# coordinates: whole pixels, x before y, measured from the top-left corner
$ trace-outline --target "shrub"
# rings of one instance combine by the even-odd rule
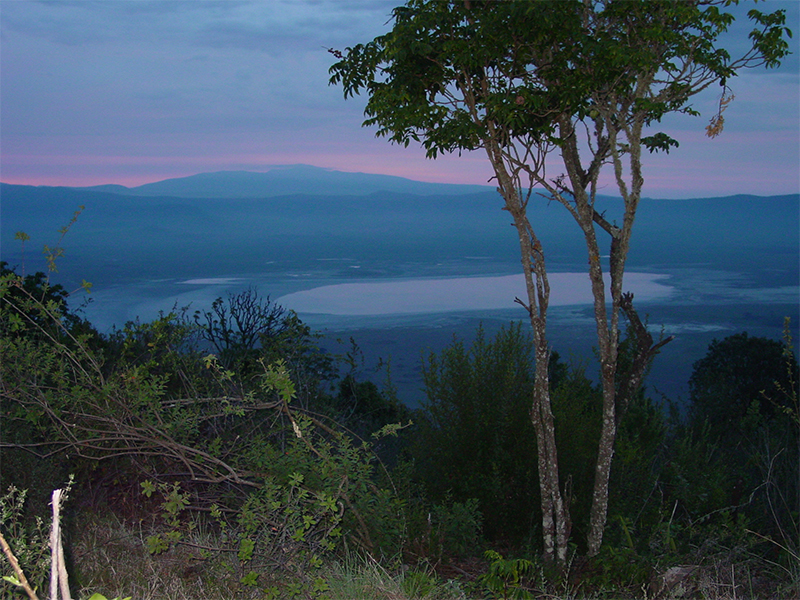
[[[38,515],[31,521],[26,519],[24,513],[27,491],[10,486],[6,494],[0,497],[0,532],[7,541],[30,585],[35,590],[45,589],[49,580],[50,568],[49,527]],[[0,581],[0,597],[9,598],[18,592],[18,586],[4,576]],[[6,576],[10,577],[14,575],[5,553],[0,553],[0,563]]]
[[[457,340],[439,356],[431,354],[423,368],[427,399],[423,404],[411,449],[417,471],[434,503],[440,503],[450,496],[454,502],[465,502],[471,498],[477,499],[487,537],[504,536],[521,539],[529,533],[538,491],[535,437],[529,414],[533,388],[532,349],[530,337],[522,333],[520,323],[502,329],[493,340],[487,340],[481,327],[470,349]]]

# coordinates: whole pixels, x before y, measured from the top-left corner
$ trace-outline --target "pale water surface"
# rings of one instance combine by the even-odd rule
[[[527,301],[524,276],[519,274],[502,276],[398,280],[346,283],[321,286],[288,294],[277,298],[278,303],[301,314],[323,314],[351,316],[434,313],[481,310],[498,310],[514,308],[516,297]],[[593,300],[588,273],[555,273],[549,275],[551,306],[591,304]],[[633,292],[638,299],[643,301],[664,300],[673,293],[673,288],[664,283],[669,275],[645,273],[628,273],[625,277],[625,289]]]

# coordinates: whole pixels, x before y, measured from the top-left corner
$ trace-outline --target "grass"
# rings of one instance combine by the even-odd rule
[[[98,591],[109,598],[130,596],[142,600],[216,600],[230,592],[233,582],[219,579],[213,571],[204,572],[198,568],[202,563],[199,552],[189,547],[180,546],[159,555],[148,554],[145,543],[148,533],[141,525],[135,526],[124,523],[113,516],[89,517],[84,516],[76,529],[79,533],[71,542],[74,575],[71,587],[79,590],[78,597],[85,598]]]
[[[96,592],[112,598],[129,596],[136,600],[225,600],[311,597],[304,594],[292,596],[292,578],[254,560],[242,565],[235,555],[209,552],[216,545],[215,533],[198,527],[193,529],[184,543],[158,555],[147,553],[146,540],[152,532],[145,522],[124,521],[110,514],[85,512],[79,516],[67,541],[71,569],[70,582],[75,599],[84,600]],[[312,576],[324,582],[327,589],[317,597],[332,600],[476,600],[493,597],[475,581],[475,575],[486,572],[486,563],[476,562],[470,569],[472,578],[463,569],[445,570],[427,565],[408,566],[398,558],[379,561],[361,554],[345,552],[326,563]],[[577,566],[571,574],[577,576],[576,587],[550,584],[538,577],[526,587],[530,594],[520,597],[551,600],[634,598],[644,600],[692,599],[715,600],[743,600],[749,598],[798,597],[797,581],[785,581],[776,587],[763,562],[741,554],[720,552],[688,567],[689,575],[670,590],[659,593],[655,588],[605,590],[581,585],[587,581]],[[255,586],[243,583],[241,579],[251,572],[258,574]]]
[[[463,600],[476,597],[468,595],[463,584],[456,580],[443,580],[431,570],[427,569],[404,568],[398,565],[391,571],[376,561],[356,555],[349,555],[330,564],[327,568],[328,579],[330,586],[330,597],[334,600],[342,600],[356,598],[372,598],[390,600]]]
[[[144,526],[127,524],[112,516],[95,517],[85,515],[76,529],[80,532],[71,543],[75,576],[71,584],[78,598],[86,598],[98,591],[109,598],[131,596],[137,600],[231,600],[269,597],[268,589],[272,588],[279,598],[288,597],[291,588],[283,581],[265,576],[263,571],[257,587],[241,584],[241,578],[252,570],[259,572],[258,564],[240,565],[235,557],[210,555],[202,550],[213,545],[212,535],[194,530],[191,540],[160,555],[152,555],[147,552],[145,542],[149,533]],[[468,594],[465,585],[455,580],[444,580],[429,569],[404,567],[397,560],[390,567],[352,552],[323,565],[318,575],[330,586],[323,597],[333,600],[371,599],[382,600],[470,600],[481,596]]]

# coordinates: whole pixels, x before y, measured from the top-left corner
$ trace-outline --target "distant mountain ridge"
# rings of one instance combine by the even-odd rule
[[[80,205],[85,208],[68,235],[66,264],[73,260],[82,277],[109,282],[123,274],[132,278],[167,278],[180,271],[183,276],[228,276],[233,272],[258,272],[272,265],[295,265],[299,271],[317,261],[347,257],[362,263],[361,276],[367,277],[367,264],[374,264],[382,276],[402,276],[405,271],[394,263],[446,265],[465,257],[485,257],[497,272],[515,272],[519,267],[518,242],[499,194],[487,186],[469,194],[470,185],[422,184],[414,192],[366,191],[400,178],[345,174],[361,194],[329,184],[324,194],[307,184],[305,193],[295,192],[303,183],[302,173],[319,174],[315,169],[284,169],[280,175],[295,182],[253,195],[231,198],[232,188],[225,188],[226,197],[176,196],[188,189],[177,184],[231,181],[230,174],[212,174],[163,182],[161,187],[149,187],[150,197],[139,189],[102,186],[92,189],[0,184],[0,255],[12,264],[28,263],[31,269],[42,269],[39,252],[24,254],[24,247],[14,238],[19,230],[31,236],[30,248],[52,243]],[[736,264],[750,264],[787,273],[780,285],[796,285],[800,194],[768,197],[740,196],[687,200],[642,200],[629,262],[630,268],[659,269],[665,265],[713,263],[724,269]],[[582,269],[585,263],[583,240],[568,212],[544,198],[528,206],[554,270]],[[598,197],[598,208],[612,221],[620,218],[620,198]],[[440,193],[421,194],[435,188]]]
[[[271,166],[268,171],[224,171],[201,173],[185,177],[173,178],[132,187],[115,184],[77,187],[65,186],[27,186],[0,182],[1,186],[24,187],[41,190],[56,189],[146,198],[215,199],[261,199],[295,195],[339,197],[348,196],[363,197],[379,193],[421,196],[438,196],[449,197],[488,193],[496,194],[496,187],[491,185],[456,184],[423,182],[396,176],[341,171],[302,164]],[[800,194],[788,194],[776,196],[759,196],[746,194],[728,196],[672,199],[655,199],[656,202],[689,203],[699,201],[739,200],[765,198],[790,201],[799,198]],[[598,195],[598,199],[605,201],[619,201],[618,196]],[[643,200],[654,200],[644,196]]]
[[[343,270],[349,276],[401,277],[415,271],[407,265],[430,265],[429,273],[449,273],[446,267],[468,257],[481,257],[490,273],[516,272],[519,268],[518,242],[501,198],[493,187],[416,182],[398,177],[340,172],[295,164],[262,173],[240,172],[207,173],[128,188],[121,186],[77,187],[0,185],[0,256],[12,264],[28,264],[31,270],[46,268],[39,252],[27,253],[15,236],[21,230],[32,236],[28,248],[52,243],[80,205],[85,207],[68,237],[64,272],[72,271],[98,283],[129,279],[226,276],[235,273],[293,268],[304,273],[310,265],[344,257],[358,262],[362,268]],[[770,197],[740,196],[686,200],[642,200],[629,261],[630,268],[659,269],[669,265],[711,263],[724,270],[735,264],[782,272],[780,285],[797,285],[798,222],[800,194]],[[564,208],[537,196],[528,209],[548,254],[549,266],[556,271],[585,268],[585,247],[579,230]],[[597,207],[612,222],[621,218],[621,199],[598,195]]]
[[[378,192],[386,192],[421,195],[450,195],[474,193],[493,190],[493,186],[429,183],[393,176],[339,171],[301,164],[271,167],[267,172],[239,171],[224,171],[198,174],[186,177],[174,178],[130,188],[114,184],[78,188],[85,190],[148,197],[154,196],[188,198],[263,198],[298,194],[321,195],[347,195],[364,196]]]

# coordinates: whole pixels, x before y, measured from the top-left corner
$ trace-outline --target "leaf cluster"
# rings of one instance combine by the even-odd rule
[[[11,540],[14,546],[13,551],[16,558],[29,583],[34,590],[43,589],[48,580],[50,571],[49,528],[38,516],[30,524],[25,517],[25,507],[27,491],[10,486],[4,495],[0,496],[0,532],[6,540]],[[0,582],[0,596],[11,597],[16,592],[19,585],[14,576],[4,576]],[[3,572],[12,573],[6,554],[0,552],[0,564]]]
[[[453,501],[462,502],[475,497],[483,515],[484,533],[491,538],[501,533],[514,537],[524,535],[529,526],[528,511],[538,492],[535,459],[535,436],[529,415],[533,385],[532,342],[517,323],[501,330],[494,339],[488,339],[481,327],[471,347],[457,340],[440,355],[431,354],[422,368],[427,398],[419,414],[411,449],[418,474],[434,502],[442,502],[451,493]]]
[[[468,2],[413,0],[393,11],[394,25],[389,33],[333,54],[339,59],[330,69],[332,84],[342,85],[345,98],[364,92],[368,96],[364,126],[378,126],[377,135],[407,146],[411,141],[420,142],[431,159],[440,153],[485,148],[490,138],[504,145],[514,141],[557,142],[556,129],[561,119],[604,120],[605,126],[620,129],[635,121],[649,126],[671,112],[697,114],[688,103],[691,97],[715,81],[724,83],[743,68],[763,65],[774,68],[789,51],[784,10],[766,14],[754,9],[747,14],[756,27],[750,35],[754,46],[744,55],[733,60],[718,40],[735,18],[723,10],[732,3],[725,1],[676,2],[664,0],[630,2],[561,0],[491,2],[478,0]],[[650,150],[668,150],[678,143],[661,132],[640,140]]]

